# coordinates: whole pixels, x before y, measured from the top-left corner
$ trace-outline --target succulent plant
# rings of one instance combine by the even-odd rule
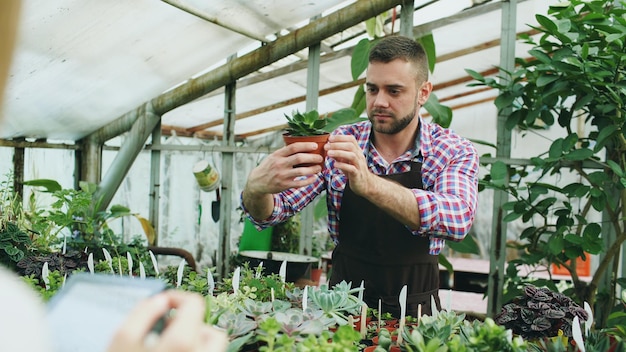
[[[312,110],[308,112],[302,113],[296,110],[292,114],[292,116],[285,114],[285,116],[288,122],[288,126],[286,130],[289,135],[296,136],[305,136],[320,135],[329,133],[323,129],[327,124],[327,120],[315,110]]]

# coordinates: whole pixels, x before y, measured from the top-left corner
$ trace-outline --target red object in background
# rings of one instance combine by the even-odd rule
[[[580,276],[590,276],[591,272],[590,263],[591,265],[590,255],[587,253],[585,253],[586,261],[581,257],[576,258],[576,273]],[[559,275],[570,275],[570,272],[563,266],[557,266],[556,264],[552,264],[551,267],[552,274]],[[568,261],[567,264],[569,265],[571,261]]]

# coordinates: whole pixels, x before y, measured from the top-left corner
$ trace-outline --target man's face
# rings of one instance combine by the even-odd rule
[[[399,132],[412,122],[416,115],[417,109],[425,102],[424,95],[427,100],[430,90],[423,92],[424,83],[418,90],[415,69],[410,63],[403,60],[397,59],[388,63],[376,62],[368,64],[366,83],[366,106],[368,116],[376,132],[388,134],[395,134]]]

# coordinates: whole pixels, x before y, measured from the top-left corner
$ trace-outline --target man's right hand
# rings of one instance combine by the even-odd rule
[[[316,143],[302,142],[297,142],[278,149],[267,157],[255,168],[250,172],[243,194],[243,202],[246,208],[255,219],[262,220],[270,216],[273,208],[273,194],[292,188],[297,188],[305,186],[315,181],[315,174],[319,173],[322,169],[320,165],[295,167],[296,165],[309,164],[318,164],[324,162],[321,155],[310,153],[318,148]]]

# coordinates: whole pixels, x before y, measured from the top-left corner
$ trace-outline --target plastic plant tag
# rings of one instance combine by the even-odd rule
[[[360,331],[362,339],[365,339],[367,333],[366,320],[367,311],[368,307],[366,303],[362,303],[361,315],[360,320]]]
[[[286,281],[286,267],[287,263],[286,260],[282,262],[279,271],[279,275],[281,279],[281,280],[284,284]]]
[[[181,286],[184,271],[184,267],[186,263],[187,262],[183,259],[182,259],[178,267],[177,274],[177,284],[176,286],[177,288]]]
[[[145,269],[143,264],[140,260],[139,265],[140,279],[144,280],[146,277]]]
[[[133,260],[131,255],[128,251],[127,253],[127,257],[128,267],[129,276],[132,277],[133,267]]]
[[[302,303],[302,309],[304,312],[307,308],[308,302],[308,287],[306,284],[303,290]]]
[[[48,262],[45,262],[43,265],[42,270],[42,274],[41,274],[43,282],[44,282],[46,290],[50,289],[49,288],[49,269]]]
[[[359,287],[360,287],[360,289],[358,293],[358,297],[359,301],[363,301],[364,282],[363,280],[362,280]]]
[[[112,258],[110,254],[106,248],[104,248],[102,249],[106,262],[107,262],[112,273],[114,273],[114,271],[112,265]]]
[[[209,295],[213,295],[215,284],[214,278],[210,269],[209,267],[207,270],[207,275],[208,293]]]
[[[594,320],[593,316],[593,312],[589,304],[585,301],[583,307],[584,305],[584,309],[588,314],[588,318],[585,322],[585,336],[588,336]]]
[[[577,347],[579,348],[580,352],[585,352],[584,340],[583,340],[581,328],[580,323],[578,316],[573,317],[572,326],[572,336],[575,342]]]
[[[431,310],[432,314],[431,315],[433,318],[438,316],[439,312],[437,308],[436,303],[434,298],[435,297],[431,295],[430,300],[431,298]]]
[[[407,293],[407,285],[404,285],[400,292],[399,296],[400,312],[401,310],[400,321],[398,331],[403,331],[404,329],[406,317],[406,313]],[[397,342],[400,346],[402,343],[402,336],[401,332],[398,336]]]
[[[67,244],[67,235],[65,235],[64,238],[62,250],[62,254],[64,255],[66,254]]]
[[[241,271],[240,267],[236,267],[234,271],[232,281],[233,293],[237,294],[239,290],[240,276],[240,271]]]
[[[94,264],[93,253],[89,253],[87,265],[88,265],[88,268],[91,274],[94,274]]]
[[[149,253],[157,278],[159,275],[158,265],[157,260],[155,256],[151,250],[150,249]]]

